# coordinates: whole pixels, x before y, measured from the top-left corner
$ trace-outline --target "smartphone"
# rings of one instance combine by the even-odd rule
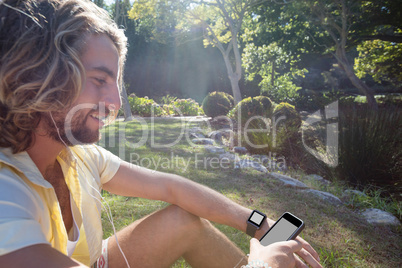
[[[267,246],[273,243],[282,241],[286,241],[294,239],[298,236],[305,226],[303,221],[292,214],[286,211],[264,235],[260,240],[260,242],[263,246]]]

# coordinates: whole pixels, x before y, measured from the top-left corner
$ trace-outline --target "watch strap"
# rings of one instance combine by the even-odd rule
[[[249,236],[254,237],[257,230],[257,227],[252,224],[248,222],[247,223],[247,227],[246,232]]]

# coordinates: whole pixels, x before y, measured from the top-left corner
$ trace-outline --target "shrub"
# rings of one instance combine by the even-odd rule
[[[205,114],[210,117],[215,117],[223,115],[225,115],[232,109],[233,105],[233,97],[226,93],[222,92],[210,92],[204,99],[202,103],[202,107]]]
[[[254,98],[254,99],[258,101],[262,104],[264,112],[264,116],[268,118],[270,118],[272,117],[273,109],[274,107],[272,102],[271,99],[265,96],[258,96]]]
[[[287,103],[282,102],[275,107],[273,111],[273,117],[277,120],[278,120],[280,116],[285,116],[284,122],[284,126],[288,129],[293,131],[296,130],[296,131],[300,128],[302,120],[301,121],[301,117],[299,114],[296,110],[294,106]]]
[[[301,117],[294,107],[288,103],[282,102],[275,107],[273,113],[273,135],[275,136],[273,140],[274,144],[276,147],[275,149],[287,158],[288,165],[294,164],[295,165],[300,166],[300,158],[302,158],[305,153],[302,147],[301,142],[301,136],[300,127],[302,122]]]
[[[170,104],[173,106],[177,108],[178,109],[173,109],[176,115],[189,116],[195,116],[203,114],[202,110],[200,108],[199,104],[194,100],[190,98],[188,99],[176,99]]]
[[[175,101],[177,98],[178,97],[171,96],[168,94],[160,98],[159,103],[163,105],[166,105],[164,104],[168,105]]]
[[[377,112],[371,110],[365,106],[358,106],[354,107],[346,107],[342,109],[339,115],[339,126],[340,130],[339,143],[339,164],[335,171],[339,178],[348,181],[350,184],[364,186],[372,184],[390,189],[396,192],[401,191],[400,179],[402,176],[402,167],[401,163],[402,153],[402,143],[399,141],[402,136],[402,115],[401,110],[395,107],[380,108]]]
[[[148,98],[149,97],[143,97],[145,98],[138,97],[134,94],[131,94],[128,98],[131,110],[133,115],[137,115],[146,117],[153,116],[160,116],[164,114],[164,112],[162,108],[153,100]]]
[[[260,101],[255,98],[249,97],[248,97],[239,102],[230,112],[228,116],[236,120],[241,123],[239,124],[244,127],[247,123],[250,126],[256,127],[257,125],[263,123],[261,122],[257,122],[261,120],[255,120],[249,121],[252,117],[257,116],[264,116],[264,111],[263,106]]]

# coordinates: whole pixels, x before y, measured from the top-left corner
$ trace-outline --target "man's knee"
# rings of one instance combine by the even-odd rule
[[[168,209],[178,224],[178,227],[180,227],[184,230],[190,232],[195,235],[212,226],[210,222],[191,213],[175,205],[171,205]]]

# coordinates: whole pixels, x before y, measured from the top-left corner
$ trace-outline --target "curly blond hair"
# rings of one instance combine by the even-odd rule
[[[105,34],[113,41],[120,55],[120,68],[123,70],[127,48],[127,40],[122,30],[120,30],[106,12],[89,1],[81,0],[49,0],[41,1],[29,0],[25,1],[17,0],[6,0],[0,3],[0,147],[10,147],[14,154],[28,149],[33,142],[33,134],[44,112],[59,111],[71,105],[81,92],[85,71],[80,59],[83,52],[85,40],[92,34]],[[122,70],[119,79],[120,85],[122,84]]]

